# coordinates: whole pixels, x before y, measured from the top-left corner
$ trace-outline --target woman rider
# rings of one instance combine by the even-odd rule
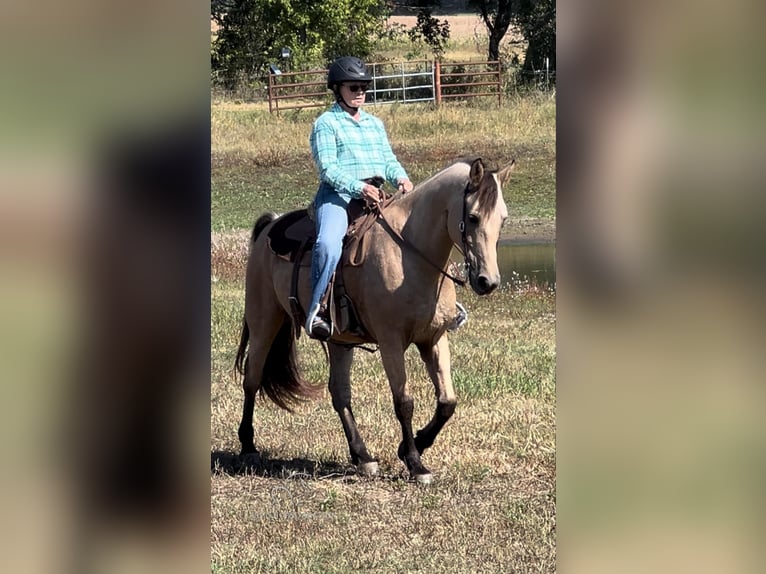
[[[317,236],[312,255],[312,296],[305,328],[310,337],[324,339],[330,338],[332,328],[328,320],[320,314],[320,303],[341,255],[343,238],[347,230],[347,205],[352,198],[360,198],[376,204],[379,200],[379,188],[364,181],[377,176],[383,177],[403,194],[412,191],[413,184],[393,152],[382,121],[360,109],[365,102],[365,93],[372,79],[362,61],[354,57],[340,57],[329,66],[327,87],[334,93],[336,102],[315,121],[310,138],[311,151],[319,174],[320,183],[314,201]]]

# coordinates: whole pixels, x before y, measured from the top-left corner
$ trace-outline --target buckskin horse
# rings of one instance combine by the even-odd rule
[[[372,342],[377,344],[393,397],[394,411],[401,426],[402,438],[397,455],[405,463],[411,478],[422,484],[431,483],[432,475],[420,459],[457,408],[457,401],[451,378],[447,330],[454,326],[456,305],[454,279],[447,272],[453,244],[464,254],[469,284],[478,295],[487,295],[497,288],[501,280],[497,262],[497,241],[508,212],[501,192],[514,167],[514,160],[498,171],[486,169],[481,159],[459,160],[426,180],[405,196],[396,195],[365,234],[366,250],[362,264],[341,268],[346,290],[366,331],[365,336],[335,332],[327,343],[330,366],[329,387],[334,410],[339,414],[348,443],[351,461],[361,475],[377,475],[378,466],[359,433],[351,407],[350,371],[355,345]],[[238,433],[243,455],[257,452],[253,442],[253,409],[258,391],[286,410],[295,403],[318,395],[319,389],[300,377],[294,343],[301,330],[292,319],[289,297],[293,264],[273,254],[265,237],[278,216],[264,213],[253,228],[246,274],[245,308],[241,340],[235,364],[243,376],[244,406]],[[404,358],[407,347],[416,345],[437,393],[434,417],[415,435],[412,430],[413,399],[408,392]],[[310,273],[304,272],[296,293],[304,310],[310,298]]]

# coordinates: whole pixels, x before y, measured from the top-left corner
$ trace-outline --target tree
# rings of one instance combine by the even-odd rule
[[[542,68],[547,57],[552,70],[555,70],[556,60],[555,0],[469,0],[469,5],[477,10],[489,32],[489,45],[488,56],[489,60],[498,60],[500,55],[500,43],[511,26],[517,26],[528,45],[522,69],[528,71]]]
[[[427,7],[421,7],[418,12],[416,25],[408,32],[410,39],[414,42],[421,40],[430,46],[436,58],[440,58],[444,51],[445,46],[450,36],[449,23],[445,20],[440,20],[433,17],[431,8]]]
[[[555,72],[556,66],[556,19],[555,0],[520,0],[518,13],[515,19],[524,38],[528,41],[528,45],[522,69],[527,72],[544,68],[546,58],[548,58],[550,69]]]
[[[388,14],[385,3],[378,0],[325,0],[318,2],[311,0],[214,0],[211,4],[211,16],[219,27],[211,48],[211,64],[216,82],[229,89],[234,89],[243,82],[250,82],[266,73],[269,63],[277,62],[282,47],[289,47],[294,68],[326,65],[333,58],[343,55],[353,55],[364,58],[370,55],[374,41]]]
[[[514,0],[469,0],[469,5],[475,8],[479,13],[489,33],[489,40],[488,59],[491,61],[497,61],[500,57],[500,44],[509,29],[516,6]]]

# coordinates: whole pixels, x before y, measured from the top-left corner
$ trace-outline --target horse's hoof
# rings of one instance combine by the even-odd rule
[[[378,462],[373,461],[371,462],[362,463],[357,466],[357,473],[362,476],[373,477],[378,475],[379,469]]]
[[[420,486],[426,486],[430,485],[433,481],[433,476],[430,472],[426,474],[419,474],[414,476],[415,482]]]

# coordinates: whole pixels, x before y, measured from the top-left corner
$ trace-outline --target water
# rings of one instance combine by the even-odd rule
[[[503,285],[527,281],[548,287],[555,288],[556,277],[555,268],[555,243],[532,243],[509,241],[501,241],[498,247],[498,259]]]
[[[511,240],[504,240],[498,244],[498,263],[501,275],[502,285],[516,285],[526,282],[554,289],[556,285],[555,256],[555,242],[534,242]],[[453,249],[451,259],[462,268],[463,257],[457,249]]]

